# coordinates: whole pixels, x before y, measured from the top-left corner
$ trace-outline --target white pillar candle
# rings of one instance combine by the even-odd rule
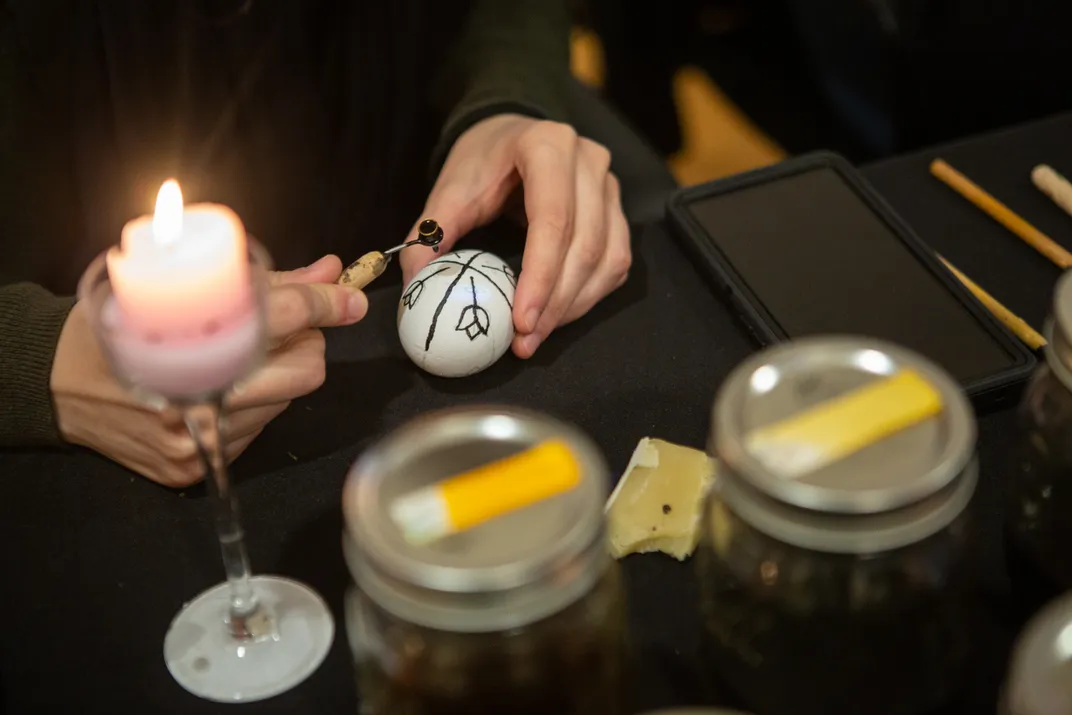
[[[135,218],[124,226],[120,246],[109,251],[107,258],[109,276],[116,301],[127,327],[165,339],[196,339],[201,335],[214,332],[248,313],[253,301],[246,236],[241,220],[228,207],[212,204],[196,204],[185,208],[179,185],[174,181],[167,181],[158,194],[155,215]]]

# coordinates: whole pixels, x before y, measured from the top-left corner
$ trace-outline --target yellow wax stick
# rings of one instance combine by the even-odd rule
[[[940,412],[942,405],[941,394],[925,379],[914,370],[903,370],[894,375],[818,405],[802,413],[754,431],[746,438],[748,451],[776,475],[790,479],[802,477],[882,439],[920,422]]]
[[[566,443],[560,440],[550,440],[520,453],[420,489],[396,499],[389,508],[390,514],[409,542],[417,544],[427,544],[451,534],[467,530],[495,518],[567,491],[577,486],[581,478],[580,467]]]

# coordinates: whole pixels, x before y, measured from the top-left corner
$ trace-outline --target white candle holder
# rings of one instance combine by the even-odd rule
[[[176,336],[136,329],[125,323],[114,296],[104,253],[91,264],[79,283],[79,299],[87,305],[96,334],[115,377],[143,401],[159,409],[171,406],[179,410],[198,448],[217,509],[216,524],[227,580],[188,601],[172,622],[165,638],[164,654],[167,667],[179,684],[194,695],[217,702],[249,702],[268,698],[293,688],[315,671],[329,651],[334,635],[334,621],[326,604],[316,592],[299,582],[278,576],[251,576],[236,496],[232,490],[223,449],[224,394],[258,367],[265,355],[267,275],[272,263],[264,248],[248,238],[250,276],[255,297],[247,314],[223,324],[208,323],[198,334]]]

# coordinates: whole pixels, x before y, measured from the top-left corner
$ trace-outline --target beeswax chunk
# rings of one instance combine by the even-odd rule
[[[657,439],[646,437],[640,440],[628,465],[606,506],[609,548],[615,559],[634,553],[661,552],[683,561],[692,554],[698,541],[703,502],[714,477],[714,463],[704,452]]]

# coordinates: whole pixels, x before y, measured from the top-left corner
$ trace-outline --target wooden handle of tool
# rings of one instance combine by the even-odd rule
[[[1050,198],[1067,213],[1072,214],[1072,185],[1063,176],[1047,165],[1042,164],[1035,167],[1032,172],[1031,177],[1035,186]]]
[[[362,256],[343,271],[336,283],[360,289],[364,289],[370,283],[384,273],[389,261],[388,257],[377,251],[373,251]]]
[[[1072,254],[1018,215],[1005,205],[941,159],[935,159],[929,168],[933,175],[1004,226],[1056,265],[1066,269],[1072,267]]]
[[[1032,350],[1037,350],[1047,344],[1046,339],[1021,318],[1016,315],[943,257],[938,256],[947,268],[998,320]]]

